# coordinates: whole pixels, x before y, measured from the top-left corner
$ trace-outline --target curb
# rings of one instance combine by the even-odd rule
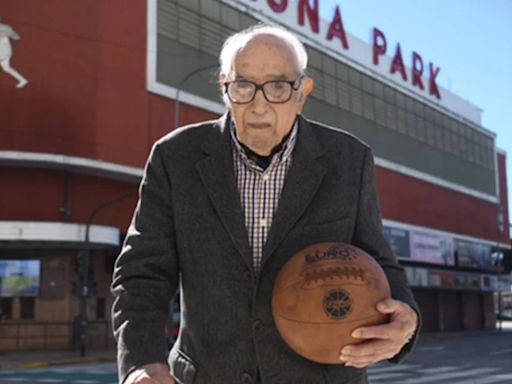
[[[72,358],[56,360],[48,361],[35,361],[20,365],[24,369],[31,369],[42,368],[52,366],[68,365],[77,364],[95,363],[100,362],[116,362],[116,357],[112,356],[101,356],[97,357],[90,357]]]

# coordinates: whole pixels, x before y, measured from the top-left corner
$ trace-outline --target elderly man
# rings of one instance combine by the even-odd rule
[[[380,214],[375,187],[373,157],[369,147],[348,133],[305,120],[300,114],[314,82],[305,73],[307,57],[304,47],[295,36],[279,28],[259,26],[235,34],[225,42],[220,57],[220,85],[228,111],[221,119],[181,128],[160,139],[153,147],[140,189],[140,198],[122,251],[116,263],[112,288],[116,297],[113,309],[114,332],[118,342],[120,380],[129,383],[197,383],[202,384],[265,383],[316,384],[367,383],[365,366],[385,359],[400,360],[411,348],[411,338],[418,329],[417,308],[403,272],[382,235]],[[378,310],[391,315],[389,324],[357,329],[355,336],[366,339],[365,343],[345,347],[340,352],[340,365],[323,365],[304,359],[292,351],[279,336],[271,312],[272,287],[279,270],[294,253],[308,245],[326,241],[351,243],[369,252],[384,268],[394,297],[378,304]],[[167,315],[168,301],[180,286],[182,318],[180,334],[168,357],[163,329]]]

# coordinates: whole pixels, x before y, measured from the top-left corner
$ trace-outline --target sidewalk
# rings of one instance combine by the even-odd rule
[[[429,341],[447,339],[471,337],[478,337],[484,335],[502,335],[506,337],[512,337],[512,321],[504,320],[501,325],[501,332],[496,326],[496,329],[487,330],[469,331],[460,331],[438,332],[424,332],[420,333],[419,341]]]
[[[81,357],[77,351],[48,351],[26,352],[18,352],[12,353],[8,352],[0,353],[0,371],[23,369],[32,369],[53,366],[105,362],[116,362],[116,352],[113,350],[92,350],[86,352],[86,356]]]

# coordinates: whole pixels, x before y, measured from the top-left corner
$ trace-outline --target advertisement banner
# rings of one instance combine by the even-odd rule
[[[502,275],[497,278],[497,290],[504,292],[512,292],[512,276],[508,275]]]
[[[34,297],[39,295],[40,275],[41,264],[39,260],[23,260],[0,260],[0,297]]]
[[[481,275],[472,273],[461,273],[450,271],[431,270],[429,274],[429,282],[431,287],[434,287],[446,289],[471,290],[481,290]]]
[[[410,251],[411,259],[416,261],[444,265],[454,265],[453,241],[451,237],[418,231],[411,231]]]
[[[385,237],[389,243],[395,255],[400,258],[410,259],[410,244],[409,231],[402,229],[387,226],[383,226],[383,232]]]
[[[480,287],[482,291],[495,291],[497,290],[498,280],[497,282],[497,277],[492,275],[481,275],[481,285]]]
[[[455,243],[457,255],[457,260],[458,266],[463,267],[467,267],[483,269],[492,269],[491,246],[489,245],[469,241],[465,240],[457,239]]]
[[[444,289],[469,290],[477,290],[487,292],[493,292],[500,289],[506,292],[510,292],[512,288],[512,276],[502,276],[500,280],[494,275],[446,270],[431,269],[422,267],[405,266],[405,270],[408,282],[411,287],[433,288]]]
[[[404,267],[407,279],[409,285],[413,287],[422,287],[426,288],[430,287],[429,276],[429,270],[425,268],[420,268],[408,266]]]

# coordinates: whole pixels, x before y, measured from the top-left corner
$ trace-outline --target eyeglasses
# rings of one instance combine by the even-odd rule
[[[253,101],[258,90],[261,90],[266,100],[271,103],[284,103],[290,100],[293,91],[299,89],[301,81],[304,76],[300,76],[295,81],[278,80],[268,81],[262,84],[257,84],[253,82],[245,80],[237,80],[224,83],[224,92],[228,97],[231,102],[238,104],[246,104]]]

